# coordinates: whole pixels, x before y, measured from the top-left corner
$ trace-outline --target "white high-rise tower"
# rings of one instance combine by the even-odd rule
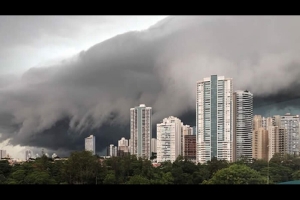
[[[150,159],[151,155],[151,149],[152,127],[152,108],[150,107],[146,107],[145,104],[139,104],[141,105],[130,109],[130,145],[129,143],[130,148],[130,152],[132,155],[136,155],[138,157],[142,157],[148,159]]]
[[[213,75],[197,82],[196,115],[196,136],[197,142],[196,161],[202,163],[209,161],[214,157],[218,159],[223,159],[228,161],[232,161],[232,143],[233,121],[232,113],[233,115],[233,92],[232,79],[222,76]]]
[[[25,161],[30,160],[28,159],[32,158],[32,151],[30,150],[26,150],[25,153]]]
[[[284,128],[286,130],[287,138],[287,142],[286,153],[293,155],[299,155],[300,147],[300,120],[299,115],[293,115],[290,113],[286,113],[285,115],[281,116],[280,123],[280,128]]]
[[[89,137],[85,138],[85,150],[87,151],[91,151],[94,156],[96,153],[95,137],[96,136],[90,135]]]
[[[181,145],[182,125],[181,120],[175,117],[171,116],[170,117],[163,119],[162,123],[157,124],[157,162],[161,162],[168,161],[174,162],[179,155],[182,155],[181,150]]]

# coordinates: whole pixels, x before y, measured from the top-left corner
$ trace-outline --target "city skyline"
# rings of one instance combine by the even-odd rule
[[[266,116],[290,114],[295,115],[300,113],[299,104],[300,94],[297,89],[299,85],[298,76],[299,72],[298,42],[300,17],[294,16],[86,16],[0,16],[1,25],[0,70],[0,149],[4,149],[13,157],[24,158],[25,150],[29,149],[39,153],[43,147],[50,154],[54,153],[63,156],[73,151],[84,149],[84,138],[92,134],[96,136],[97,153],[104,153],[108,144],[115,143],[122,137],[129,138],[130,122],[128,109],[143,103],[153,107],[153,137],[156,137],[156,124],[165,117],[176,116],[185,124],[195,127],[195,82],[213,74],[234,78],[234,90],[249,90],[253,95],[253,114]]]
[[[196,163],[204,163],[211,160],[214,156],[218,159],[224,159],[230,162],[235,162],[242,158],[246,158],[250,161],[253,159],[265,159],[270,160],[274,154],[279,153],[282,155],[289,154],[299,155],[300,121],[299,115],[292,115],[289,112],[284,115],[275,115],[266,117],[259,115],[253,115],[253,94],[247,90],[239,90],[233,91],[233,83],[232,78],[216,75],[212,75],[197,82],[196,109],[196,122],[200,122],[194,128],[189,125],[184,125],[179,118],[172,116],[163,119],[161,123],[157,123],[157,138],[152,137],[152,122],[152,107],[146,107],[145,103],[130,109],[131,129],[130,140],[123,137],[118,141],[117,146],[110,144],[107,148],[107,152],[105,156],[123,156],[127,153],[148,159],[155,153],[158,158],[154,161],[160,163],[160,162],[169,161],[174,162],[179,155],[183,156],[191,160]],[[218,140],[225,137],[218,136],[226,132],[223,126],[225,121],[232,122],[228,128],[230,139],[230,147],[225,151],[230,152],[230,157],[223,157],[218,155],[219,148],[215,154],[212,149],[210,155],[206,155],[205,151],[201,151],[201,142],[204,138],[203,129],[208,131],[211,138],[216,130]],[[91,151],[93,155],[97,155],[96,151],[95,136],[91,135],[85,138],[85,151]],[[25,150],[25,161],[39,157],[39,155],[34,156],[32,150]],[[210,124],[217,120],[218,129],[212,129],[212,125],[206,125],[207,118]],[[8,154],[6,155],[6,150],[0,150],[0,154],[1,158],[11,158]],[[203,110],[209,110],[209,118],[203,117]],[[212,109],[217,109],[217,114],[210,113]],[[148,140],[140,140],[141,136],[145,137],[149,137]],[[223,116],[226,112],[230,114],[227,117],[229,121]],[[42,155],[50,156],[42,149]],[[210,138],[210,149],[214,148]],[[146,152],[142,145],[148,144],[146,146]],[[205,159],[201,159],[201,154],[204,155]],[[52,158],[57,156],[54,152]],[[129,148],[131,143],[133,148]],[[206,129],[205,126],[210,128]]]
[[[233,113],[244,115],[238,117],[233,114],[233,121],[237,121],[233,125],[233,138],[243,138],[244,143],[240,143],[237,139],[233,139],[232,160],[227,160],[230,162],[236,162],[240,158],[246,158],[250,161],[253,159],[261,159],[270,160],[274,154],[278,153],[283,156],[287,153],[297,155],[300,153],[296,148],[294,144],[298,144],[300,135],[299,128],[295,133],[295,126],[300,126],[299,115],[291,115],[291,113],[287,113],[283,116],[277,115],[265,117],[260,115],[252,115],[252,107],[251,109],[253,95],[247,90],[243,91],[240,90],[233,92]],[[197,144],[195,127],[190,127],[190,125],[184,125],[179,118],[172,116],[163,119],[161,123],[156,124],[158,133],[158,138],[151,138],[151,152],[159,155],[157,160],[155,157],[155,163],[167,161],[174,162],[179,155],[183,156],[196,163],[202,161],[196,160]],[[108,145],[106,155],[97,155],[106,157],[123,156],[130,151],[130,140],[123,137],[118,141],[117,146],[113,144]],[[91,135],[85,139],[85,151],[91,151],[93,155],[96,155],[95,136]],[[41,156],[36,153],[36,157],[31,150],[26,150],[25,155],[25,159],[20,159],[26,162],[29,158],[34,159]],[[6,153],[6,150],[0,150],[0,156],[5,159],[9,158],[14,159]],[[161,148],[165,148],[163,142],[167,143],[167,147],[168,151],[163,152]],[[49,158],[49,154],[42,149],[41,155],[45,155]],[[136,108],[147,108],[143,103]],[[52,159],[58,156],[54,153],[52,153]],[[242,128],[239,135],[238,131],[238,127]],[[241,122],[247,124],[241,127]],[[247,130],[250,125],[251,131]],[[156,142],[158,139],[158,150]],[[252,136],[249,138],[249,131]],[[252,144],[249,149],[249,142]],[[249,117],[253,116],[250,121]],[[148,156],[143,158],[149,159]],[[294,132],[297,136],[293,136]],[[251,149],[251,154],[248,153]],[[137,154],[132,154],[140,157]],[[238,107],[245,107],[242,109]],[[216,75],[211,75],[214,76],[219,77]],[[206,78],[205,80],[210,80]],[[292,129],[288,127],[293,127]],[[251,140],[253,135],[253,140]]]

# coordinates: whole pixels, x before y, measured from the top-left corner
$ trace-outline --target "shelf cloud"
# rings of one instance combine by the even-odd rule
[[[234,90],[246,89],[251,91],[254,95],[256,113],[266,114],[268,105],[273,105],[272,110],[283,112],[289,110],[296,111],[299,107],[299,97],[300,29],[298,25],[300,21],[299,16],[172,16],[164,19],[148,29],[143,31],[134,31],[119,35],[93,46],[70,59],[45,67],[31,68],[20,77],[6,78],[0,78],[0,125],[1,141],[9,139],[12,145],[20,145],[68,151],[84,149],[84,138],[91,134],[96,135],[97,152],[103,151],[105,147],[123,137],[129,138],[129,109],[140,104],[153,107],[153,120],[154,124],[171,115],[179,117],[186,123],[195,124],[195,112],[196,82],[212,74],[222,75],[233,78]]]

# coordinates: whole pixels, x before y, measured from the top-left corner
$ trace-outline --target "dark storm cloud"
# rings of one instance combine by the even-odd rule
[[[0,33],[2,36],[0,39],[1,44],[7,46],[12,46],[13,49],[15,45],[35,45],[36,42],[42,42],[36,38],[38,37],[45,40],[59,40],[63,38],[66,39],[82,34],[82,30],[86,29],[88,32],[89,27],[97,24],[103,24],[107,22],[109,17],[101,16],[103,17],[83,16],[1,16]],[[55,29],[56,37],[54,38],[49,36]],[[78,29],[78,24],[81,24],[82,29]],[[74,41],[69,40],[70,43]]]
[[[154,124],[171,115],[181,117],[185,123],[193,123],[192,119],[195,115],[195,100],[196,82],[212,74],[222,75],[234,78],[234,89],[248,89],[257,97],[256,106],[266,106],[271,103],[282,94],[289,98],[300,94],[295,86],[299,85],[299,67],[300,59],[298,55],[300,49],[299,28],[300,17],[261,16],[225,17],[182,16],[168,18],[142,32],[129,32],[115,37],[93,46],[88,51],[83,51],[71,60],[66,60],[54,66],[30,69],[18,80],[11,83],[7,83],[0,89],[1,140],[12,138],[10,142],[15,145],[17,144],[48,148],[54,150],[79,150],[84,148],[84,138],[91,134],[96,135],[97,151],[102,151],[104,147],[112,143],[116,144],[118,139],[124,136],[129,138],[129,109],[142,103],[152,107],[154,112],[153,119]],[[273,98],[268,100],[272,94]]]

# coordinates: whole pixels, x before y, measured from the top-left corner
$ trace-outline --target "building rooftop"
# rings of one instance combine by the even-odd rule
[[[232,80],[232,78],[226,78],[225,76],[215,75],[211,75],[211,76],[203,78],[202,80],[197,81],[197,85],[199,83],[208,82],[206,81],[211,81],[211,77],[213,76],[217,76],[218,80]]]
[[[246,90],[236,90],[235,93],[250,93],[250,91]]]

